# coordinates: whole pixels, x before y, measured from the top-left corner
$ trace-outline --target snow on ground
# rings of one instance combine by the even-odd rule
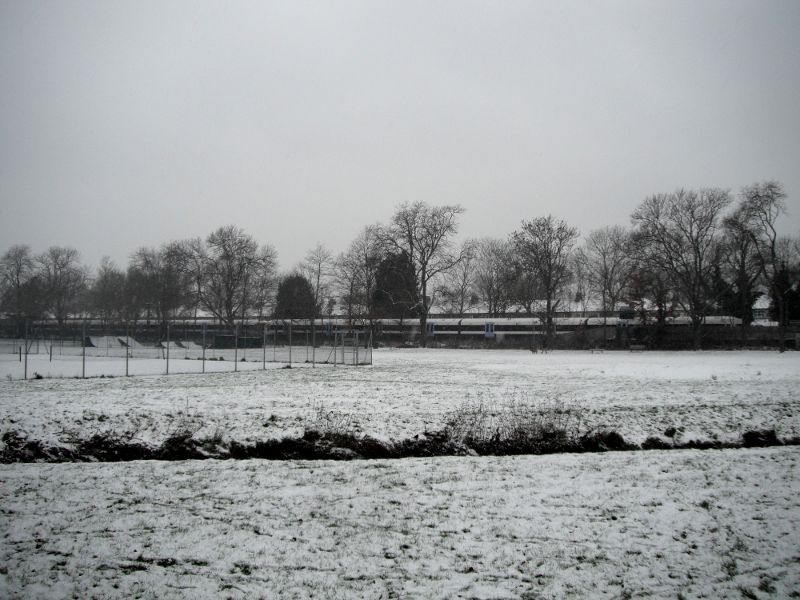
[[[747,450],[642,452],[601,454],[335,462],[206,461],[67,464],[17,464],[0,466],[0,597],[9,598],[494,598],[602,598],[789,597],[800,588],[800,450],[796,447]]]
[[[7,380],[35,379],[37,374],[44,378],[117,377],[127,374],[131,376],[213,372],[230,372],[273,368],[290,363],[301,366],[307,363],[334,363],[333,349],[328,347],[314,349],[303,346],[282,346],[265,349],[241,349],[237,352],[232,349],[209,349],[204,354],[202,348],[189,349],[176,347],[169,352],[164,348],[139,348],[134,350],[126,363],[124,347],[109,351],[102,348],[87,348],[85,358],[80,347],[56,349],[51,357],[44,348],[27,356],[13,352],[0,352],[0,377]],[[344,349],[338,347],[336,359],[338,364],[369,363],[370,352],[360,348],[357,357],[351,346]]]
[[[106,377],[121,377],[126,375],[126,363],[124,357],[114,357],[96,356],[88,357],[84,363],[79,355],[54,356],[51,362],[46,354],[28,356],[27,379],[34,379],[36,374],[46,379],[75,379],[83,376],[87,378]],[[203,366],[203,361],[174,358],[170,359],[170,374],[186,374],[203,373],[204,368],[206,373],[242,371],[262,369],[262,361],[234,362],[232,356],[227,361],[207,360]],[[128,372],[129,376],[166,375],[166,360],[162,358],[136,358],[128,360]],[[14,356],[10,361],[8,355],[0,356],[0,375],[7,380],[19,380],[24,378],[24,363]],[[268,367],[273,368],[283,365],[270,363]]]
[[[0,431],[14,430],[45,442],[59,443],[105,431],[132,432],[137,440],[158,444],[175,431],[190,429],[199,437],[221,433],[231,439],[246,441],[297,434],[321,411],[352,415],[355,430],[383,438],[401,439],[441,427],[447,414],[468,402],[493,406],[514,400],[544,402],[562,401],[580,410],[585,427],[611,428],[637,444],[674,426],[679,429],[677,440],[712,439],[735,442],[746,429],[775,429],[780,437],[800,436],[800,353],[745,351],[715,352],[557,352],[542,354],[510,350],[375,350],[373,366],[343,367],[301,365],[285,370],[274,364],[240,363],[240,372],[81,379],[0,380]],[[131,360],[133,373],[163,372],[163,361]],[[205,365],[231,370],[230,361]]]

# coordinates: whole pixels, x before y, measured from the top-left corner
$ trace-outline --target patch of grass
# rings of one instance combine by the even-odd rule
[[[317,402],[313,407],[312,414],[305,428],[306,433],[311,432],[315,432],[323,436],[340,436],[355,435],[358,429],[358,423],[354,414],[326,408],[324,402]]]
[[[750,600],[758,600],[758,595],[750,589],[741,586],[738,588],[743,598],[746,598]]]
[[[128,574],[139,571],[144,571],[148,569],[148,565],[140,563],[126,563],[119,566],[119,570],[124,574]],[[99,570],[103,567],[102,565],[97,569]],[[112,568],[111,566],[107,568]]]
[[[246,562],[242,561],[234,562],[234,566],[232,570],[232,574],[238,572],[244,575],[248,576],[252,574],[253,569],[251,565]]]
[[[776,588],[770,580],[770,579],[766,577],[762,577],[759,583],[758,589],[763,592],[770,594],[774,594],[776,592]]]
[[[490,406],[482,401],[476,402],[466,402],[447,416],[443,434],[452,443],[463,445],[474,450],[479,454],[538,454],[563,451],[574,451],[580,448],[579,434],[581,422],[580,411],[559,400],[535,401],[523,393],[512,397],[501,404]]]
[[[738,569],[736,561],[733,559],[729,559],[722,564],[722,567],[729,579],[734,578],[738,573]]]
[[[0,457],[0,463],[8,464],[14,462],[60,462],[73,461],[77,458],[74,452],[68,448],[47,446],[41,441],[28,439],[27,435],[10,429],[2,434],[3,447]]]

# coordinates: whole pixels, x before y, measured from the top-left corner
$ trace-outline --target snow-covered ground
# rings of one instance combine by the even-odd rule
[[[514,400],[526,402],[564,402],[580,411],[585,427],[611,428],[637,444],[674,426],[678,431],[678,440],[703,439],[737,440],[744,430],[775,428],[780,438],[800,436],[800,353],[744,351],[726,352],[557,352],[542,354],[510,350],[381,350],[375,350],[373,366],[279,368],[277,364],[241,363],[239,372],[80,379],[0,380],[0,431],[15,431],[54,445],[102,431],[132,432],[137,440],[158,444],[174,431],[190,429],[199,437],[220,433],[241,442],[297,434],[322,410],[351,416],[355,431],[397,440],[441,427],[447,414],[468,402],[496,406]],[[162,373],[163,361],[131,360],[133,373]],[[205,363],[228,369],[231,363]]]
[[[749,450],[647,452],[491,458],[455,458],[338,462],[209,461],[84,464],[17,464],[0,466],[0,597],[7,598],[516,598],[750,598],[789,597],[800,588],[800,450],[794,447]]]
[[[263,349],[207,349],[204,355],[202,348],[171,348],[169,352],[163,348],[138,348],[132,351],[126,363],[125,349],[87,348],[84,356],[80,347],[55,348],[51,356],[44,346],[35,353],[35,345],[30,354],[18,353],[19,346],[14,346],[15,350],[0,352],[0,377],[6,380],[34,379],[37,375],[46,378],[117,377],[129,375],[187,374],[209,372],[231,372],[272,368],[289,364],[301,366],[307,363],[334,363],[334,357],[338,365],[368,364],[371,358],[371,349],[358,348],[358,352],[352,347],[337,347],[335,353],[333,347],[289,346],[270,347]]]
[[[211,598],[226,597],[423,598],[702,597],[786,597],[800,589],[800,448],[793,446],[758,450],[676,451],[568,455],[333,462],[210,461],[0,465],[0,598]],[[322,414],[351,415],[339,421],[361,432],[395,440],[440,427],[448,414],[466,403],[496,406],[513,402],[563,402],[579,411],[586,427],[612,428],[634,443],[675,426],[678,438],[735,440],[747,429],[775,428],[781,438],[800,435],[800,353],[754,352],[567,352],[408,350],[376,350],[373,366],[281,368],[242,362],[240,372],[163,375],[163,360],[131,360],[133,378],[0,380],[0,428],[51,444],[63,444],[104,431],[129,433],[135,440],[156,443],[187,427],[201,437],[219,434],[242,442],[299,433]],[[81,366],[77,357],[64,370]]]

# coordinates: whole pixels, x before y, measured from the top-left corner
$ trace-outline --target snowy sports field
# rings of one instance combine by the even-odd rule
[[[800,589],[800,452],[789,447],[747,450],[647,452],[492,458],[462,458],[335,462],[214,461],[12,465],[0,467],[0,596],[7,598],[495,598],[787,598]]]
[[[60,347],[54,342],[51,353],[45,344],[32,344],[29,354],[25,355],[22,341],[0,341],[0,377],[7,380],[100,377],[112,377],[162,374],[232,372],[264,369],[287,364],[331,364],[335,362],[339,365],[370,364],[372,348],[348,347],[286,345],[261,348],[223,349],[208,349],[204,352],[201,346],[187,348],[170,345],[170,349],[139,346],[127,350],[118,344],[116,348],[68,346]]]
[[[764,449],[663,451],[512,457],[467,457],[341,462],[210,461],[0,465],[0,598],[183,597],[465,598],[788,597],[800,591],[800,449],[789,446]],[[581,410],[585,428],[612,428],[635,443],[674,427],[677,439],[736,440],[746,430],[774,428],[781,439],[799,435],[800,353],[755,352],[607,353],[499,351],[375,350],[373,367],[270,368],[239,372],[80,379],[0,380],[1,430],[59,445],[103,431],[128,432],[140,441],[157,444],[176,431],[190,429],[199,437],[220,434],[240,442],[296,434],[324,414],[339,415],[354,431],[397,440],[441,427],[448,414],[467,403],[562,402]]]
[[[448,415],[466,403],[494,406],[515,402],[561,402],[580,411],[583,428],[613,428],[635,444],[675,426],[678,441],[692,439],[736,441],[745,430],[774,428],[780,438],[800,436],[800,353],[754,352],[557,352],[536,355],[527,351],[435,350],[381,350],[374,351],[373,366],[296,365],[291,369],[282,369],[280,364],[240,363],[240,372],[78,379],[0,380],[0,433],[13,430],[52,444],[105,431],[132,432],[137,440],[158,444],[177,430],[193,430],[199,438],[221,433],[240,442],[298,434],[322,412],[347,417],[354,431],[381,438],[400,439],[440,428]],[[137,358],[132,373],[163,373],[163,362]]]

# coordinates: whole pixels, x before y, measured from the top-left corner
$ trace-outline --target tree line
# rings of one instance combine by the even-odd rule
[[[636,308],[643,320],[659,327],[678,309],[689,317],[695,346],[699,348],[704,318],[711,313],[739,317],[746,326],[753,321],[753,303],[762,293],[770,296],[772,315],[783,331],[789,320],[799,318],[800,238],[778,236],[776,224],[786,212],[786,193],[779,182],[769,181],[744,187],[737,196],[717,187],[650,195],[632,213],[629,226],[616,225],[595,229],[581,240],[577,229],[551,215],[525,220],[506,238],[469,239],[456,244],[461,206],[430,206],[422,202],[401,204],[387,223],[366,226],[338,257],[319,243],[307,253],[300,267],[289,273],[277,272],[277,251],[233,225],[222,227],[204,237],[136,249],[124,270],[105,257],[94,274],[82,263],[77,249],[54,246],[37,255],[26,245],[13,245],[0,257],[0,311],[17,320],[53,317],[62,325],[68,317],[91,317],[111,322],[158,321],[211,315],[230,327],[242,318],[308,318],[332,314],[369,321],[386,317],[418,319],[423,333],[432,309],[461,317],[475,310],[494,318],[518,313],[541,317],[546,343],[553,338],[555,314],[567,306],[598,310],[605,317],[623,305]]]

